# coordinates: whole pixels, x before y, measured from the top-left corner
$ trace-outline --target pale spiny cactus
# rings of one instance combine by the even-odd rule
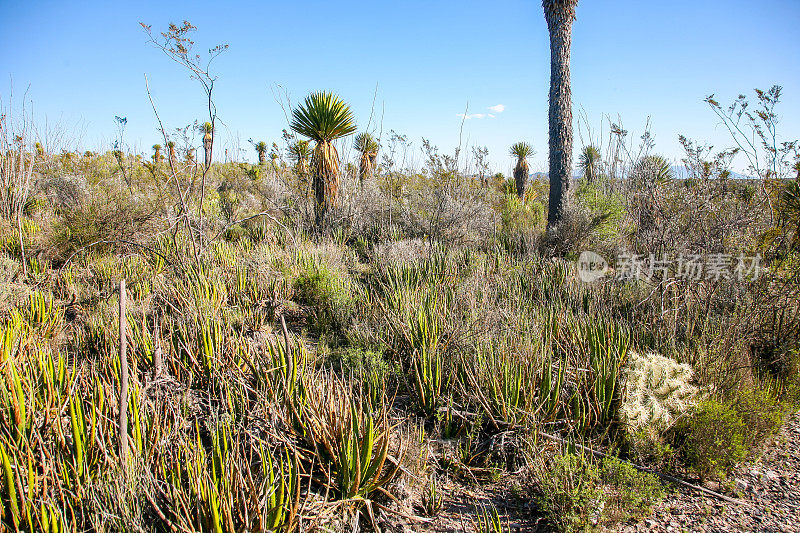
[[[620,410],[620,419],[632,431],[647,428],[657,431],[668,427],[682,414],[688,411],[694,403],[698,389],[690,383],[694,373],[689,365],[679,363],[672,359],[655,353],[641,354],[631,352],[624,370],[626,383],[624,398]]]

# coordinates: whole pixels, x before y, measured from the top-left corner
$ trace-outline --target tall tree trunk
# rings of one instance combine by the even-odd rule
[[[211,133],[206,133],[204,136],[203,141],[205,156],[204,161],[206,169],[210,167],[212,160],[212,153],[213,139]]]
[[[570,72],[571,31],[578,0],[543,0],[543,6],[550,37],[551,61],[551,72],[549,102],[549,178],[550,184],[548,214],[548,229],[563,221],[566,207],[567,195],[571,179],[573,134],[572,129],[572,112]]]
[[[313,184],[315,199],[315,223],[320,230],[324,224],[328,210],[336,204],[338,198],[339,180],[339,158],[337,150],[330,141],[318,141],[312,158],[313,176]]]
[[[529,169],[526,161],[520,160],[514,170],[514,176],[517,196],[521,199],[524,197],[527,181],[529,177]]]

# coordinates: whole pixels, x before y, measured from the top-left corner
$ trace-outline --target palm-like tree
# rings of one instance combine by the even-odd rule
[[[289,159],[293,162],[295,172],[298,176],[303,177],[307,176],[309,169],[312,152],[309,141],[299,140],[289,145]]]
[[[202,131],[204,132],[203,143],[204,150],[205,154],[205,167],[209,168],[212,161],[213,133],[213,125],[209,122],[205,122],[202,127]]]
[[[174,141],[169,141],[167,142],[169,162],[173,165],[175,165],[177,160],[176,155],[176,146]]]
[[[263,165],[266,161],[267,145],[263,140],[255,144],[255,150],[257,151],[258,157],[259,165]]]
[[[657,155],[647,155],[637,161],[632,170],[633,177],[647,182],[663,182],[674,178],[674,173],[669,162],[663,156]]]
[[[352,134],[356,129],[355,120],[351,110],[337,95],[327,92],[316,92],[309,95],[299,107],[293,110],[291,128],[299,134],[316,142],[312,158],[312,172],[315,197],[315,213],[317,226],[321,226],[329,208],[335,205],[338,196],[339,182],[339,155],[333,143],[336,139]]]
[[[560,222],[564,217],[568,190],[571,176],[573,135],[572,128],[572,111],[570,69],[571,33],[578,0],[542,0],[543,7],[550,38],[551,64],[549,103],[549,176],[550,186],[548,212],[548,227],[552,227]]]
[[[372,175],[379,147],[378,143],[371,134],[364,132],[359,134],[355,137],[354,148],[360,153],[359,168],[359,178],[362,185],[364,180]]]
[[[582,149],[579,161],[579,166],[583,176],[590,184],[598,177],[601,158],[600,150],[594,145],[588,145]]]
[[[162,146],[159,144],[155,144],[152,148],[154,152],[154,153],[152,158],[154,163],[159,163],[161,160],[161,154]]]
[[[529,176],[529,168],[527,159],[534,155],[534,151],[530,144],[523,142],[517,142],[511,146],[509,153],[512,156],[517,158],[516,166],[513,173],[515,182],[517,197],[523,198],[526,186]]]

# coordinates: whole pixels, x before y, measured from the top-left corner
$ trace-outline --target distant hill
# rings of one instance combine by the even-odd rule
[[[676,179],[685,179],[689,177],[689,172],[683,165],[672,165],[671,169]],[[756,179],[752,176],[744,175],[736,172],[731,171],[730,176],[731,179],[743,179],[745,180]],[[550,173],[542,172],[538,172],[531,175],[531,179],[547,180]],[[581,175],[580,171],[576,170],[573,173],[573,179],[580,179]]]

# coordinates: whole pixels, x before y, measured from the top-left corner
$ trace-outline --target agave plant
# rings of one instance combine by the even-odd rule
[[[203,140],[203,144],[205,155],[205,166],[207,169],[210,165],[212,160],[213,134],[213,125],[209,122],[205,122],[202,127],[202,131],[204,132]]]
[[[527,161],[535,152],[529,144],[524,142],[518,142],[510,147],[510,155],[517,158],[517,162],[514,171],[514,175],[516,190],[518,197],[523,198],[526,185],[529,175],[529,167]]]
[[[266,161],[267,145],[263,140],[254,145],[257,152],[258,156],[259,165],[263,165]]]
[[[332,141],[351,134],[356,130],[355,120],[351,110],[337,95],[327,92],[316,92],[309,95],[299,107],[293,110],[292,130],[316,142],[312,159],[312,171],[315,200],[315,214],[317,226],[321,226],[328,210],[337,202],[339,184],[339,155]]]
[[[598,175],[601,156],[599,149],[593,145],[588,145],[583,148],[579,159],[579,167],[584,178],[590,183],[596,179]]]
[[[359,134],[355,137],[354,148],[360,153],[359,168],[359,178],[362,184],[366,178],[370,177],[373,172],[379,146],[378,143],[371,134],[364,132]]]

